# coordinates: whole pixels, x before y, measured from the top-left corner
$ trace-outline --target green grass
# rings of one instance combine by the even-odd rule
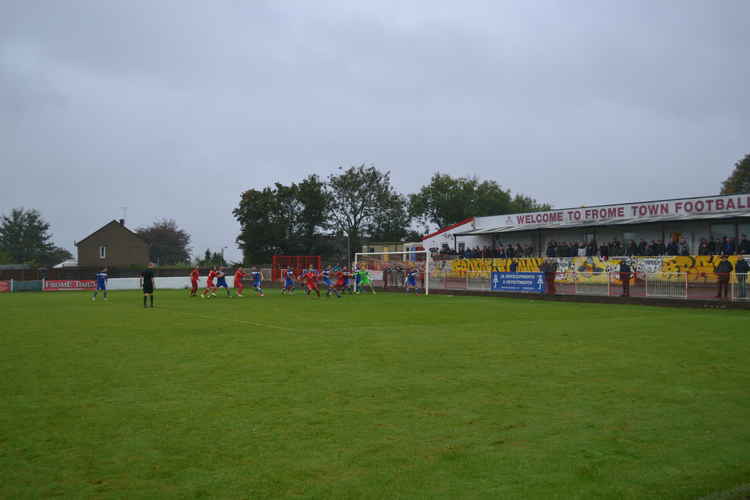
[[[696,498],[750,484],[750,317],[746,312],[559,303],[472,297],[379,295],[317,300],[301,295],[202,300],[167,291],[157,293],[157,309],[143,310],[137,292],[112,292],[109,301],[92,303],[87,294],[68,292],[0,296],[0,498],[261,498],[295,496],[311,498]]]

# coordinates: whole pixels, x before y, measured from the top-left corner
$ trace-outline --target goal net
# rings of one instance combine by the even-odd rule
[[[355,272],[360,269],[366,269],[374,287],[392,291],[405,291],[408,284],[408,278],[410,271],[416,271],[416,286],[418,293],[429,294],[430,286],[430,275],[431,263],[430,252],[425,250],[414,251],[370,252],[356,253],[353,266]],[[359,285],[355,278],[355,290]]]

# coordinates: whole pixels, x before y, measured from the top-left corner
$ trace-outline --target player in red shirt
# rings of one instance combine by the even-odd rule
[[[196,296],[198,288],[198,284],[200,275],[199,267],[195,267],[191,272],[190,279],[191,277],[191,289],[190,296],[192,297]]]
[[[218,274],[215,267],[210,270],[207,278],[207,282],[206,287],[201,296],[202,298],[206,298],[208,293],[215,297],[216,295],[216,288],[214,280]]]
[[[346,277],[345,273],[341,270],[336,270],[333,274],[335,281],[332,287],[330,287],[327,296],[330,296],[330,292],[333,291],[337,297],[337,298],[341,298],[340,290],[344,289],[346,285]]]
[[[242,281],[243,278],[249,274],[245,273],[243,267],[238,267],[234,274],[234,286],[236,290],[237,297],[243,297],[242,293],[244,289],[244,285]]]
[[[318,278],[315,272],[311,268],[303,274],[302,278],[304,282],[308,292],[308,294],[314,291],[317,295],[319,299],[320,293],[317,283]]]

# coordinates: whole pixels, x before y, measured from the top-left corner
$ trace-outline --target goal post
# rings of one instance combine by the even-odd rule
[[[355,253],[353,272],[363,268],[368,270],[373,284],[386,290],[404,290],[408,272],[414,269],[418,271],[416,287],[424,291],[425,295],[429,295],[430,286],[431,254],[429,250],[413,250],[407,251],[361,252]],[[355,290],[357,285],[355,278]]]

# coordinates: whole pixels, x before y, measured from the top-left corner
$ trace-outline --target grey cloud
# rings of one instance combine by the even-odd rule
[[[744,94],[750,75],[745,53],[750,41],[745,25],[750,9],[748,2],[441,2],[114,2],[5,2],[0,20],[0,159],[14,173],[0,185],[1,211],[29,202],[23,187],[35,183],[40,207],[65,245],[119,214],[119,206],[128,205],[131,225],[146,225],[158,217],[173,217],[193,234],[196,250],[231,244],[237,230],[230,213],[243,189],[296,180],[312,172],[326,176],[338,166],[367,162],[389,171],[402,192],[417,190],[435,171],[492,178],[515,190],[561,206],[714,193],[734,162],[748,152],[749,106]],[[58,203],[59,192],[85,197],[86,204]]]

